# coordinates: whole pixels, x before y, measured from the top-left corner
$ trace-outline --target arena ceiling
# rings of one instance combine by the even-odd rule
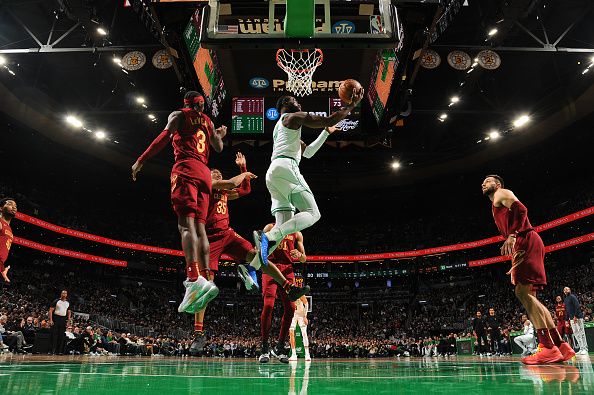
[[[435,21],[456,1],[395,1],[407,33],[401,71],[392,87],[393,93],[388,118],[398,118],[404,125],[377,124],[367,103],[362,114],[363,134],[342,136],[343,143],[320,152],[322,166],[312,166],[311,171],[323,174],[331,171],[342,172],[347,161],[351,176],[375,176],[379,182],[391,170],[390,165],[396,159],[401,165],[401,180],[434,174],[437,168],[450,171],[513,151],[565,128],[594,110],[592,72],[584,72],[594,60],[594,31],[590,26],[594,10],[590,0],[546,1],[468,0],[457,12],[441,18],[448,19],[434,43],[429,40]],[[180,88],[197,87],[197,79],[184,57],[182,33],[196,7],[196,3],[152,4],[145,8],[124,7],[124,0],[99,1],[89,0],[2,0],[0,4],[0,55],[5,63],[0,71],[1,108],[9,117],[87,155],[94,156],[128,167],[164,125],[168,113],[180,104]],[[231,148],[214,162],[230,161],[234,152],[240,149],[265,168],[270,152],[269,135],[258,136],[229,136]],[[471,72],[456,70],[448,65],[446,58],[450,51],[463,50],[473,57],[484,49],[493,49],[501,56],[501,66],[494,71],[472,66]],[[175,66],[162,71],[150,65],[153,54],[166,46],[175,49],[180,57]],[[148,63],[138,71],[126,71],[113,61],[131,50],[143,51]],[[419,49],[426,46],[441,56],[441,65],[433,70],[420,67]],[[78,117],[92,133],[72,129],[64,120],[68,114]],[[166,174],[170,156],[163,155],[151,171]],[[513,128],[513,121],[523,114],[528,114],[532,120],[523,128]],[[230,124],[229,110],[221,112],[220,123]],[[502,136],[496,141],[484,139],[495,129]],[[106,131],[104,141],[96,138],[96,131]],[[97,27],[103,27],[107,35],[98,34]],[[454,96],[460,99],[451,105]],[[229,80],[234,75],[222,75]]]

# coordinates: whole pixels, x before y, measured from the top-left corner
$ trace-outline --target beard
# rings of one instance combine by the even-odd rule
[[[494,187],[489,187],[489,188],[483,191],[483,195],[486,196],[488,196],[494,194],[496,191],[496,187],[492,186]]]

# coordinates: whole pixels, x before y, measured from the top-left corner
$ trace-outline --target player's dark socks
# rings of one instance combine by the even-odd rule
[[[537,329],[537,337],[539,341],[540,344],[545,348],[549,349],[554,347],[555,345],[552,340],[549,332],[548,329],[544,328],[545,329]]]
[[[564,342],[556,328],[554,328],[548,330],[551,338],[555,346],[559,346]]]
[[[262,352],[263,354],[268,353],[269,353],[269,345],[267,341],[266,341],[262,343]]]
[[[310,286],[306,285],[302,287],[299,287],[292,285],[287,293],[288,298],[292,301],[296,301],[298,299],[302,296],[308,294],[310,291]]]
[[[285,281],[282,285],[283,289],[288,293],[290,289],[292,284],[291,283],[289,280],[285,280]]]

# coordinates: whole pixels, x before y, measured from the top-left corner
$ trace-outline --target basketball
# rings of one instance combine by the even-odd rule
[[[340,84],[338,93],[341,100],[347,104],[350,104],[352,100],[353,90],[362,88],[361,84],[357,80],[351,79],[347,79]]]

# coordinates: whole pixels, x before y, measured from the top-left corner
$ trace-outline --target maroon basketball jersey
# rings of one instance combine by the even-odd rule
[[[174,149],[175,162],[178,163],[188,159],[195,159],[206,165],[208,164],[209,154],[210,149],[211,127],[212,123],[209,117],[205,114],[197,111],[192,108],[183,108],[181,110],[184,116],[184,124],[174,132],[172,144]]]
[[[507,237],[510,233],[510,229],[509,229],[513,222],[512,211],[506,207],[502,205],[501,207],[496,207],[492,204],[492,211],[495,223],[500,233],[503,237]],[[518,233],[522,233],[532,229],[532,226],[527,216],[526,215],[524,222],[520,226],[518,230],[517,228]]]
[[[12,230],[8,222],[7,222],[2,218],[0,218],[0,263],[4,263],[8,257],[9,252],[12,244],[13,239],[13,235]]]
[[[296,242],[296,234],[294,233],[288,235],[282,240],[277,248],[273,252],[271,256],[272,262],[280,264],[292,264],[293,260],[290,255],[290,251],[296,248],[295,246]]]
[[[559,321],[564,321],[566,316],[566,309],[564,303],[560,303],[562,304],[557,304],[555,308],[556,316]]]
[[[213,189],[209,205],[208,217],[206,223],[206,229],[208,234],[214,234],[228,229],[229,225],[228,196],[228,192],[225,190],[219,190]]]

